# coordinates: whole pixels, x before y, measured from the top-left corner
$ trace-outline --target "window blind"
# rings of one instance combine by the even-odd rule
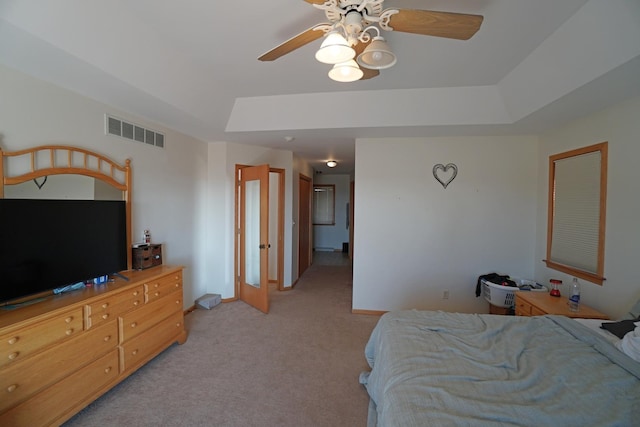
[[[577,156],[561,159],[555,161],[555,176],[553,200],[553,233],[550,257],[553,262],[573,267],[594,274],[598,272],[598,251],[599,245],[601,153],[596,151]]]

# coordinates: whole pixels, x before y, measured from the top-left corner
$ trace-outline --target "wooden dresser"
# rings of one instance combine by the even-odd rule
[[[568,305],[568,299],[565,297],[555,297],[551,296],[546,292],[515,292],[515,314],[521,316],[533,316],[549,314],[562,315],[573,318],[591,318],[608,320],[608,316],[582,303],[581,304],[578,312],[571,312]]]
[[[182,267],[159,266],[144,270],[125,273],[129,281],[118,278],[113,282],[47,298],[43,301],[12,310],[0,310],[0,426],[40,426],[61,424],[175,342],[182,344],[186,341],[186,332],[184,328]]]

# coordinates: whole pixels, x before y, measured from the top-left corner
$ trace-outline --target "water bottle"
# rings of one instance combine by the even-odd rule
[[[571,312],[579,312],[580,296],[580,285],[577,279],[574,276],[572,283],[571,291],[571,295],[569,299],[569,307]]]

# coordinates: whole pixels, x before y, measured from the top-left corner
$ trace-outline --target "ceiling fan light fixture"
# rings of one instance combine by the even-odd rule
[[[330,64],[336,64],[344,62],[354,58],[356,53],[345,38],[339,32],[334,30],[328,33],[321,45],[320,49],[316,52],[315,57],[319,62]]]
[[[326,162],[327,167],[332,168],[336,167],[337,166],[337,162],[333,160],[331,160]]]
[[[328,74],[331,79],[335,81],[342,82],[352,82],[361,79],[365,73],[358,67],[358,65],[355,60],[351,59],[350,60],[337,64],[330,70]]]
[[[362,66],[369,69],[379,70],[392,67],[397,62],[397,58],[382,36],[376,36],[370,44],[363,51],[357,58],[357,62]]]

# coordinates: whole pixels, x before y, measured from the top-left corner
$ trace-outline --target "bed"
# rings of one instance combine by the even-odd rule
[[[412,310],[385,313],[375,327],[365,348],[365,355],[371,371],[361,373],[360,380],[370,396],[369,426],[595,426],[625,426],[640,425],[640,364],[616,347],[617,337],[575,320],[560,316],[525,317],[451,313]]]

